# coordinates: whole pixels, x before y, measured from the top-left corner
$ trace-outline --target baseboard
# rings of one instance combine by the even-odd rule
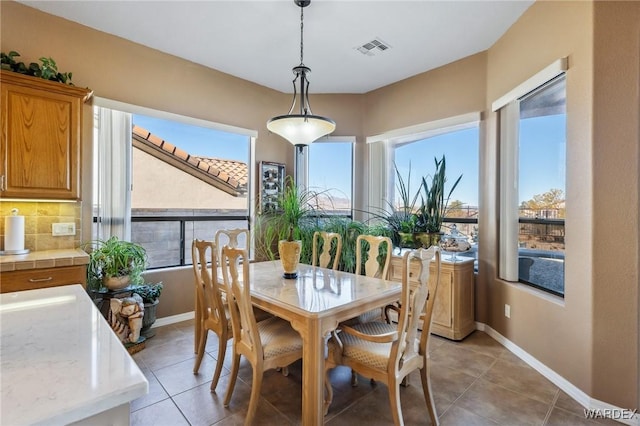
[[[151,326],[152,330],[154,328],[172,324],[193,319],[195,316],[195,311],[190,311],[192,312],[188,312],[167,317],[157,318],[153,325]]]
[[[625,413],[629,414],[629,418],[613,418],[618,422],[632,426],[640,426],[640,414],[636,413],[632,413],[623,409],[591,397],[521,348],[484,323],[476,322],[476,329],[486,333],[510,351],[553,383],[579,403],[586,409],[601,415],[609,413],[611,415]]]

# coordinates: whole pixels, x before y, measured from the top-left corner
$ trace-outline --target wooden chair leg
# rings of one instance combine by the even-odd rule
[[[329,370],[325,368],[325,382],[324,382],[326,393],[325,392],[324,407],[324,413],[325,417],[328,413],[329,408],[332,402],[333,396],[333,392],[331,384],[329,377]]]
[[[420,369],[421,380],[425,399],[431,420],[432,426],[439,426],[438,416],[437,415],[430,382],[429,375],[428,367],[426,366]]]
[[[263,372],[261,368],[253,366],[253,380],[251,386],[251,393],[249,405],[247,413],[245,420],[245,425],[252,425],[258,405],[260,397],[260,391],[263,378]]]
[[[227,390],[224,401],[223,403],[224,407],[228,407],[235,385],[238,373],[240,361],[240,355],[235,354],[235,350],[234,350],[231,370],[230,377]]]
[[[201,328],[201,334],[198,339],[197,339],[199,343],[197,351],[197,355],[194,366],[193,371],[194,374],[197,374],[198,372],[204,355],[206,343],[207,343],[208,330],[204,328]]]
[[[351,383],[352,387],[357,387],[358,385],[358,379],[357,374],[353,369],[351,372]]]
[[[401,405],[400,396],[399,383],[395,381],[388,383],[388,389],[392,416],[395,426],[404,426],[403,419],[401,409]]]
[[[227,335],[222,335],[224,336],[220,336],[219,343],[218,353],[218,357],[214,374],[210,388],[211,392],[215,392],[220,376],[226,352],[227,346]]]

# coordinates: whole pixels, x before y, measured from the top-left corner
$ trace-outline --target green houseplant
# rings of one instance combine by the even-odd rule
[[[44,57],[38,58],[42,64],[42,67],[38,63],[32,62],[27,66],[22,62],[15,61],[15,58],[21,55],[15,51],[11,51],[8,53],[0,52],[0,59],[1,69],[40,78],[47,80],[54,81],[73,86],[71,72],[65,73],[59,72],[55,61],[51,58]]]
[[[113,236],[106,240],[95,240],[85,246],[85,250],[89,249],[89,264],[87,270],[87,281],[91,289],[99,290],[102,286],[112,290],[126,287],[130,284],[139,285],[145,283],[141,275],[147,267],[147,257],[146,250],[139,244],[121,240]]]
[[[141,333],[144,337],[149,338],[155,334],[150,331],[151,327],[156,320],[156,315],[157,307],[163,288],[162,282],[157,283],[137,285],[132,287],[132,292],[141,296],[144,304],[144,315],[142,324]]]
[[[416,214],[416,224],[414,232],[423,234],[416,237],[417,240],[421,242],[422,246],[427,247],[438,243],[440,237],[443,220],[447,213],[448,203],[453,192],[461,180],[462,174],[458,177],[451,187],[445,197],[446,169],[446,160],[444,154],[440,160],[434,157],[435,167],[434,172],[429,182],[428,177],[423,177],[421,186],[422,194],[420,195],[421,201]]]
[[[370,214],[388,229],[394,246],[415,248],[414,236],[417,226],[417,203],[423,183],[421,183],[417,191],[413,193],[410,188],[411,176],[411,164],[409,164],[409,169],[407,179],[404,178],[395,164],[394,165],[396,180],[396,187],[400,201],[397,205],[387,200],[387,208],[366,212]]]
[[[258,241],[256,241],[256,247],[260,257],[271,259],[276,259],[274,247],[277,241],[277,252],[283,266],[285,278],[294,278],[297,274],[297,266],[299,262],[302,249],[302,241],[301,225],[304,220],[310,216],[318,209],[316,192],[299,188],[291,176],[286,176],[282,192],[278,197],[278,210],[261,215],[257,220]]]

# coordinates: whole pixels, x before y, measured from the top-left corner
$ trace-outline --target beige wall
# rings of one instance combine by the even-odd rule
[[[336,135],[355,135],[358,139],[357,158],[361,167],[366,156],[362,143],[364,136],[473,111],[483,111],[480,154],[480,253],[477,289],[477,320],[486,323],[590,396],[623,408],[636,408],[638,403],[638,217],[638,138],[639,127],[638,76],[640,20],[640,2],[541,2],[534,4],[490,50],[364,95],[313,95],[313,112],[333,117],[338,124]],[[63,71],[72,71],[77,85],[90,86],[98,96],[259,131],[256,159],[285,162],[292,171],[293,149],[288,143],[266,131],[265,122],[272,114],[289,109],[289,96],[42,13],[13,2],[1,2],[1,50],[18,50],[27,61],[46,55],[54,57]],[[567,90],[568,132],[567,154],[566,297],[562,300],[496,278],[497,230],[497,117],[490,110],[490,103],[558,58],[568,56]],[[191,278],[187,268],[167,275],[171,282],[166,292],[171,304],[159,316],[171,315],[192,309],[194,297],[184,290]],[[505,302],[512,306],[511,319],[503,317]],[[358,186],[365,188],[366,174],[358,173]]]
[[[595,284],[592,278],[592,229],[593,225],[592,200],[591,108],[592,104],[592,4],[588,2],[544,2],[534,4],[521,18],[488,52],[487,107],[489,111],[491,102],[561,57],[569,56],[569,69],[567,73],[567,154],[566,191],[567,220],[565,228],[566,255],[565,268],[565,299],[555,298],[517,283],[507,283],[497,278],[498,212],[495,196],[498,192],[496,156],[498,144],[496,133],[497,123],[496,114],[487,111],[486,140],[482,150],[483,173],[487,183],[486,195],[494,201],[481,204],[481,272],[478,283],[491,295],[485,322],[506,337],[587,393],[592,392],[592,352],[593,340],[592,317],[592,292]],[[504,317],[504,304],[511,304],[511,319]]]
[[[387,131],[472,112],[483,111],[485,101],[486,61],[486,52],[482,52],[433,70],[365,94],[364,134],[368,136],[380,134]],[[426,159],[430,165],[431,159]]]
[[[593,218],[593,315],[591,319],[593,330],[593,373],[592,396],[601,400],[612,401],[623,407],[636,407],[640,404],[638,360],[639,261],[640,257],[638,240],[640,236],[639,223],[640,99],[640,2],[595,2],[594,28],[593,151]]]
[[[236,197],[217,188],[139,149],[133,148],[133,177],[132,208],[169,209],[229,209],[248,210],[248,205],[247,197],[243,196]],[[180,194],[179,198],[174,194]]]

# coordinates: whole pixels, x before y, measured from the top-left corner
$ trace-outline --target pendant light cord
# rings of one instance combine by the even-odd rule
[[[301,31],[301,35],[300,40],[301,38],[300,45],[300,64],[303,65],[303,46],[304,46],[303,42],[304,26],[303,22],[304,14],[304,7],[300,6],[301,12],[301,22],[300,27]]]

